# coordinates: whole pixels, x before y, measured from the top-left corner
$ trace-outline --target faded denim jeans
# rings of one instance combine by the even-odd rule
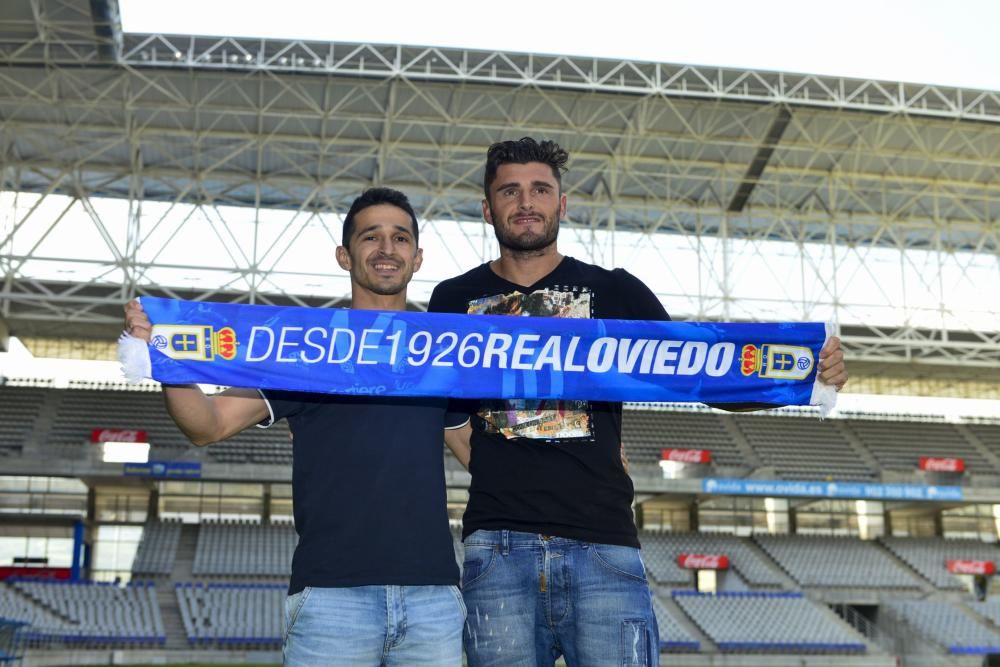
[[[511,531],[477,531],[466,538],[463,572],[463,594],[468,612],[464,640],[469,667],[551,667],[561,654],[569,667],[603,667],[607,665],[646,667],[659,665],[659,636],[651,596],[638,548],[588,543],[575,540]]]
[[[308,588],[286,598],[285,613],[286,628],[283,649],[284,665],[290,667],[337,666],[366,667],[422,666],[433,667],[460,667],[462,663],[462,632],[466,611],[456,586],[364,586],[338,588]]]

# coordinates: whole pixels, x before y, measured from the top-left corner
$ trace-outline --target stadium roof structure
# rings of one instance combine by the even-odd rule
[[[154,243],[169,244],[192,216],[141,213],[152,201],[187,210],[243,208],[256,220],[262,211],[288,212],[282,243],[293,243],[314,215],[343,212],[361,188],[384,183],[409,193],[427,229],[479,218],[484,148],[497,139],[529,135],[553,138],[573,157],[563,185],[571,200],[570,228],[595,240],[592,261],[608,261],[606,231],[656,245],[667,239],[688,238],[702,268],[688,280],[685,318],[750,319],[754,308],[734,308],[747,293],[740,261],[767,268],[773,241],[793,250],[800,272],[786,282],[816,282],[763,300],[793,300],[802,319],[837,319],[855,360],[988,373],[1000,367],[1000,296],[981,293],[969,325],[955,324],[949,301],[983,274],[1000,284],[1000,93],[915,84],[590,58],[406,46],[121,33],[115,0],[8,0],[0,5],[0,170],[4,193],[35,197],[0,216],[0,317],[15,334],[102,336],[119,327],[121,302],[138,293],[270,303],[336,304],[345,294],[320,296],[281,286],[277,270],[256,246],[234,265],[232,256],[214,267],[162,261]],[[46,254],[46,238],[74,233],[81,220],[105,240],[103,257]],[[900,288],[872,298],[893,317],[864,316],[875,291],[874,258],[908,264]],[[198,284],[167,285],[149,278],[158,266],[200,272]],[[89,268],[64,280],[31,266],[76,261]],[[235,237],[224,214],[200,218],[206,236]],[[934,294],[930,317],[911,317],[906,301],[918,292]],[[122,221],[110,221],[97,202],[123,201]],[[44,227],[26,244],[13,241],[30,224]],[[44,200],[66,201],[39,223]],[[452,257],[457,273],[484,258]],[[857,305],[853,321],[842,314]]]

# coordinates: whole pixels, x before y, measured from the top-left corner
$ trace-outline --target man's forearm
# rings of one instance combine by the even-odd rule
[[[444,435],[445,443],[459,462],[467,469],[471,458],[471,425],[467,423],[460,427],[445,430]]]
[[[167,411],[178,427],[193,444],[201,446],[217,441],[218,419],[212,400],[196,385],[163,385],[163,392]]]

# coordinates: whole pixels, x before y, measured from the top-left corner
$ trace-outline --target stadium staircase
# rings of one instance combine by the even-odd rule
[[[671,594],[657,596],[663,607],[668,611],[675,621],[691,635],[694,639],[700,643],[700,652],[719,653],[718,647],[686,613],[674,599]]]
[[[994,469],[1000,471],[1000,457],[988,448],[985,443],[981,440],[964,424],[955,423],[953,426],[960,436],[982,456],[987,461],[991,464]]]
[[[846,441],[849,445],[851,449],[866,466],[875,471],[881,470],[881,466],[864,444],[850,429],[845,428],[840,420],[832,419],[830,420],[825,420],[828,425],[839,433]]]
[[[933,594],[937,591],[932,582],[928,581],[922,574],[879,540],[876,540],[877,547],[892,560],[897,567],[913,575],[919,586],[922,595],[929,596]]]
[[[900,655],[903,651],[896,636],[892,635],[848,604],[824,604],[821,600],[813,599],[816,604],[824,606],[832,615],[846,623],[864,638],[869,647],[869,652]]]
[[[964,596],[960,597],[948,596],[944,596],[952,605],[968,618],[970,623],[972,623],[986,626],[993,630],[997,630],[997,626],[988,618],[975,611],[969,604],[969,599]]]
[[[720,415],[720,419],[726,432],[731,438],[733,443],[742,456],[748,469],[753,470],[763,467],[763,462],[751,446],[748,441],[731,416],[727,415]]]
[[[6,582],[0,582],[4,587],[5,591],[10,594],[27,602],[29,605],[43,609],[53,616],[69,624],[76,624],[76,620],[40,599],[33,596],[21,589]]]
[[[845,623],[863,638],[869,654],[877,655],[891,653],[891,641],[881,633],[876,626],[865,619],[856,612],[851,613],[847,611],[849,607],[843,604],[839,610],[806,593],[806,596],[823,615],[829,618],[831,623]]]
[[[32,429],[25,438],[22,452],[22,456],[26,457],[41,456],[41,446],[47,442],[61,402],[61,396],[59,392],[51,391],[45,391],[43,400],[41,404]]]
[[[195,524],[183,524],[171,575],[167,583],[157,588],[157,598],[160,608],[166,636],[166,650],[182,650],[191,647],[184,627],[177,595],[171,582],[185,582],[192,581],[192,571],[198,536],[199,526]]]
[[[750,538],[742,538],[742,542],[749,551],[753,552],[768,569],[778,578],[782,581],[781,586],[783,590],[790,591],[799,590],[800,586],[756,541]]]
[[[875,625],[880,631],[893,637],[895,641],[895,651],[896,655],[906,654],[910,656],[929,658],[928,664],[943,667],[953,665],[964,665],[968,663],[957,657],[949,655],[943,647],[929,639],[915,627],[908,623],[897,613],[887,605],[882,605]],[[911,658],[908,657],[906,665],[911,664]],[[982,658],[977,657],[981,665]]]

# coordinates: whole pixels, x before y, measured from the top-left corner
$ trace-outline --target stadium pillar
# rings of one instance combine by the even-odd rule
[[[147,521],[155,521],[159,519],[158,513],[159,495],[159,490],[157,484],[154,482],[148,496],[147,511]]]
[[[9,347],[9,340],[10,334],[9,327],[4,319],[0,317],[0,352],[7,352]]]
[[[943,525],[943,512],[940,508],[936,508],[933,513],[934,531],[934,535],[937,537],[943,537],[944,532]]]
[[[689,506],[689,526],[688,530],[692,532],[699,532],[698,499],[694,498]]]
[[[84,540],[84,521],[79,519],[74,522],[73,529],[73,550],[70,577],[71,581],[79,581],[84,558],[84,549],[85,545]]]
[[[80,576],[89,578],[91,573],[92,560],[93,554],[93,545],[96,539],[97,525],[96,495],[96,486],[88,485],[85,523],[83,523],[84,529],[81,536],[82,546],[82,561],[80,567]]]
[[[264,484],[262,499],[261,518],[261,523],[263,524],[270,523],[271,517],[271,501],[272,495],[271,488],[271,484]]]

